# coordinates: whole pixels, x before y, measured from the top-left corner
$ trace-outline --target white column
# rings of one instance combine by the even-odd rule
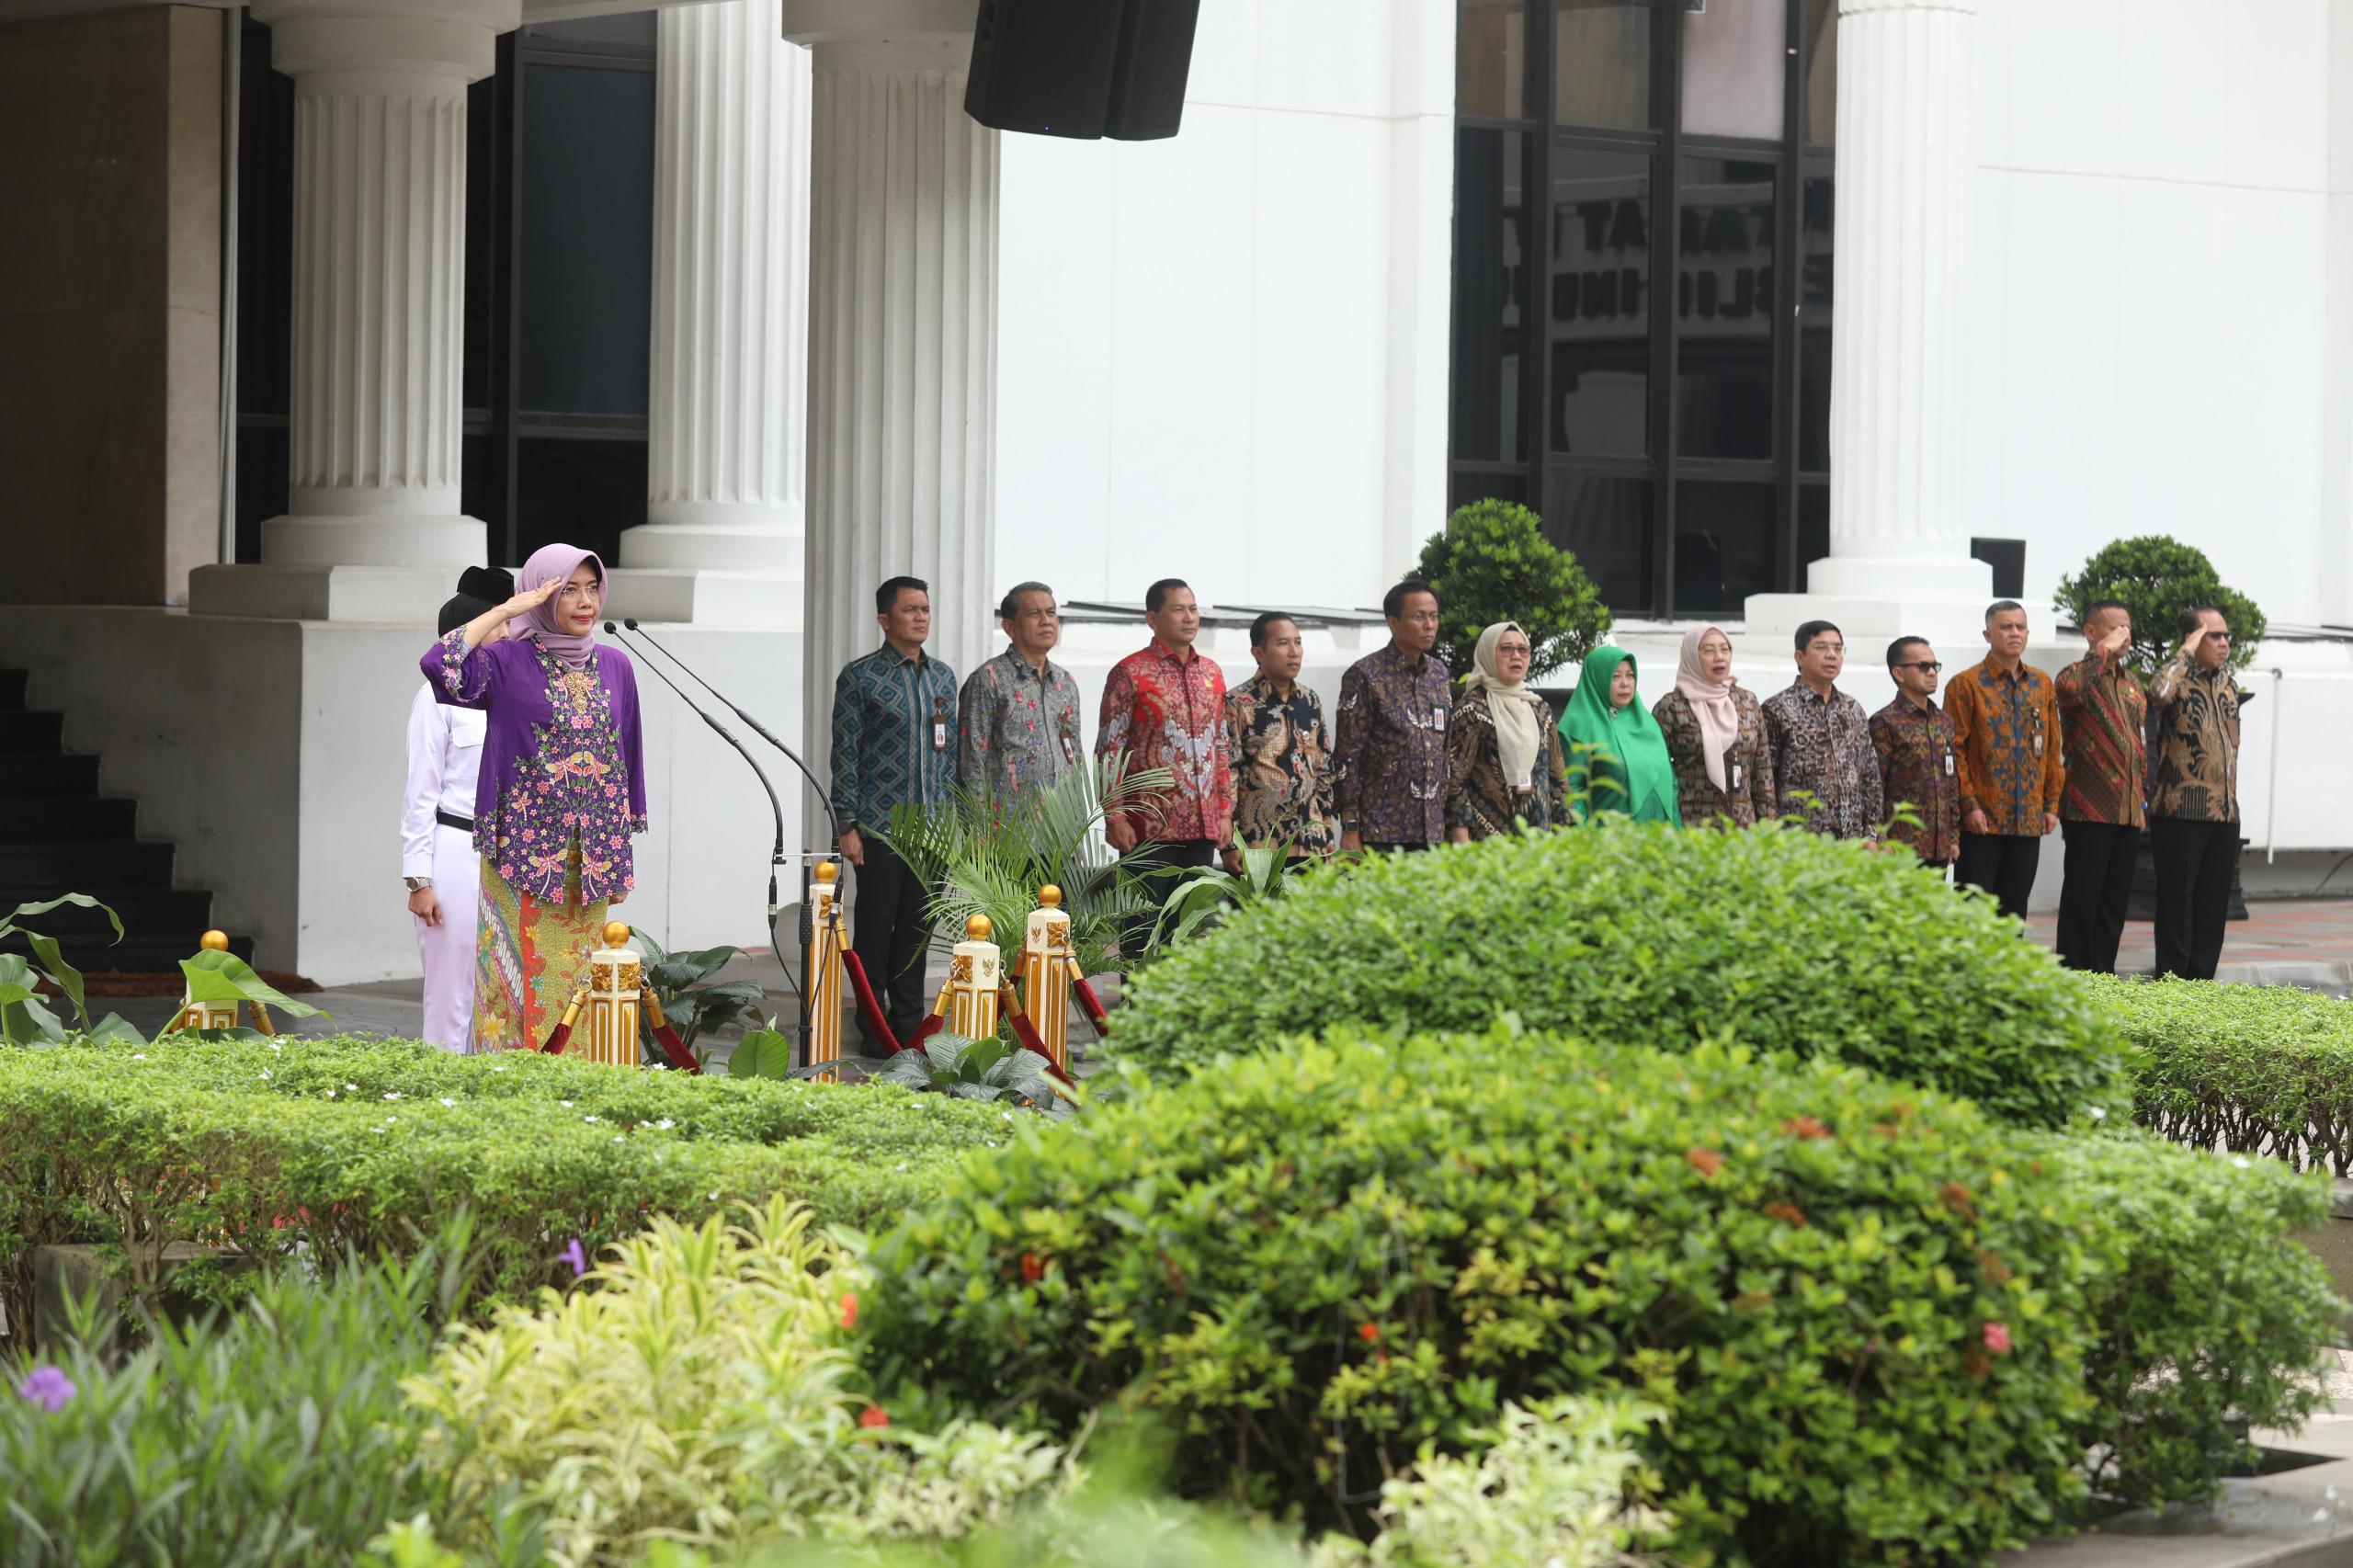
[[[192,609],[327,619],[429,615],[462,567],[483,561],[487,530],[460,509],[466,86],[494,69],[494,36],[518,24],[518,0],[256,0],[255,14],[272,27],[274,66],[296,78],[290,511],[262,525],[263,568],[208,567],[190,574]]]
[[[1977,0],[1840,0],[1835,255],[1836,268],[1831,400],[1831,556],[1810,566],[1808,594],[1759,596],[1748,601],[1749,630],[1783,629],[1815,614],[1842,621],[1852,647],[1864,636],[1969,631],[1972,643],[1991,588],[1991,569],[1969,557],[1970,521],[1962,515],[1963,387],[1972,242],[1969,206],[1976,163]]]
[[[657,74],[648,523],[622,536],[620,592],[640,615],[774,625],[780,598],[797,613],[801,570],[808,321],[810,62],[808,51],[782,40],[779,0],[724,0],[661,12]]]
[[[908,574],[928,581],[935,617],[931,650],[966,674],[995,640],[993,489],[998,140],[962,109],[973,12],[970,0],[785,0],[785,34],[814,45],[808,519],[804,645],[807,734],[818,757],[824,756],[834,680],[842,664],[879,645],[871,592],[886,577]]]

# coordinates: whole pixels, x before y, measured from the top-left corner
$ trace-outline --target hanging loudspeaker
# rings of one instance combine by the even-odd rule
[[[1117,0],[979,0],[965,107],[973,120],[998,130],[1086,139],[1102,137],[1123,7]]]
[[[1199,10],[1199,0],[1124,0],[1104,134],[1120,140],[1144,140],[1174,137],[1179,129]]]

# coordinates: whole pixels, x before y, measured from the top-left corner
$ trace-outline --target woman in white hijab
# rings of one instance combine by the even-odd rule
[[[1454,706],[1448,723],[1449,772],[1445,812],[1450,842],[1466,843],[1512,830],[1519,822],[1533,829],[1565,825],[1566,764],[1553,713],[1542,698],[1524,684],[1533,655],[1532,642],[1517,622],[1488,626],[1480,636],[1462,698]]]

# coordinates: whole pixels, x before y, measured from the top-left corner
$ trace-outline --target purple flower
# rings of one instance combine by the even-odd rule
[[[569,1264],[576,1278],[585,1274],[588,1266],[582,1242],[578,1237],[574,1237],[559,1256],[559,1260]]]
[[[52,1365],[45,1365],[33,1369],[17,1387],[20,1398],[40,1404],[45,1412],[54,1414],[75,1396],[77,1390],[60,1369]]]

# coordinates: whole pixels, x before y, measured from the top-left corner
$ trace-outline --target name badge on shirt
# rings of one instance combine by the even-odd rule
[[[1730,764],[1728,768],[1729,790],[1737,791],[1742,788],[1743,771],[1740,764],[1734,762]]]
[[[1943,772],[1947,778],[1953,778],[1956,772],[1955,758],[1949,751],[1943,756]]]
[[[948,725],[943,722],[936,720],[933,728],[933,746],[936,751],[945,751],[948,747]]]
[[[2039,727],[2032,738],[2032,749],[2035,755],[2039,756],[2042,754],[2044,747],[2044,737]]]

